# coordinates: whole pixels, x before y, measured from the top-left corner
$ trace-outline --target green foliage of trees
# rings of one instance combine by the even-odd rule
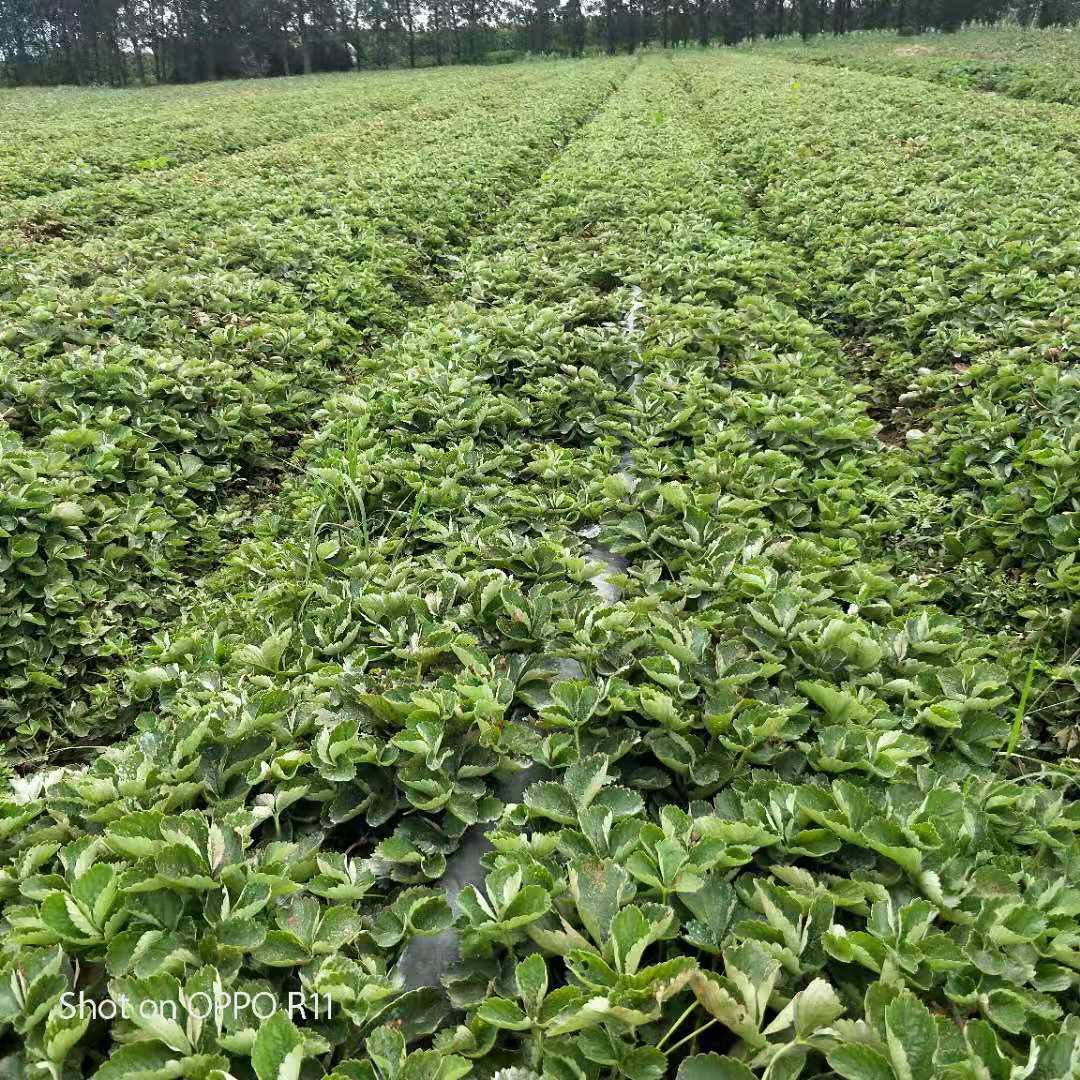
[[[587,49],[612,53],[654,44],[666,47],[736,43],[799,34],[804,41],[820,35],[844,38],[851,31],[890,27],[904,34],[957,30],[963,25],[1012,19],[1040,27],[1068,25],[1078,16],[1074,0],[1020,0],[1019,6],[1002,0],[0,0],[0,80],[15,84],[126,85],[135,82],[181,82],[402,66],[505,62],[518,54],[581,56]]]

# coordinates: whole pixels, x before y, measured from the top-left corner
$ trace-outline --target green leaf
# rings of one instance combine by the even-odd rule
[[[846,1080],[899,1080],[884,1056],[870,1046],[858,1044],[849,1044],[837,1048],[827,1053],[827,1059],[831,1068]]]
[[[931,1080],[935,1073],[935,1058],[938,1046],[937,1026],[927,1007],[910,992],[903,992],[887,1005],[885,1010],[887,1043],[894,1071],[899,1080]]]
[[[685,1058],[680,1065],[675,1080],[756,1080],[755,1074],[744,1064],[732,1058],[714,1053],[702,1053]]]
[[[304,1041],[299,1031],[283,1010],[276,1010],[258,1029],[251,1055],[252,1066],[259,1080],[298,1080],[304,1055]]]
[[[161,974],[145,979],[116,979],[110,986],[110,993],[115,1001],[127,1000],[128,1006],[127,1013],[134,1025],[151,1037],[160,1041],[179,1054],[191,1054],[194,1050],[183,1022],[184,1010],[181,1001],[181,985],[173,975]]]
[[[806,988],[795,995],[789,1003],[776,1017],[765,1030],[766,1034],[778,1033],[793,1026],[798,1039],[805,1040],[817,1030],[831,1025],[844,1011],[844,1007],[832,986],[824,979],[816,978]]]
[[[524,805],[535,815],[548,818],[560,824],[574,826],[578,824],[577,808],[569,792],[560,784],[549,782],[542,782],[530,786],[525,792],[523,798]]]
[[[62,1064],[70,1051],[80,1040],[88,1028],[91,1018],[90,1013],[76,1010],[72,1017],[65,1017],[59,1009],[54,1009],[49,1015],[44,1032],[43,1045],[49,1061],[57,1065]]]
[[[376,1029],[365,1041],[369,1057],[384,1080],[396,1080],[404,1065],[406,1057],[406,1048],[405,1039],[399,1031],[387,1025]]]
[[[667,1059],[665,1054],[654,1047],[639,1047],[632,1050],[623,1057],[619,1063],[620,1071],[630,1080],[662,1080],[667,1071]]]
[[[546,961],[541,954],[535,953],[516,965],[515,976],[518,993],[522,1000],[526,1011],[531,1016],[536,1016],[547,993],[548,985],[548,974]]]
[[[622,906],[630,881],[627,871],[610,860],[588,859],[574,862],[568,869],[570,889],[582,922],[592,938],[599,945],[603,945],[608,937],[612,920]]]
[[[162,1043],[154,1041],[142,1041],[114,1049],[107,1060],[94,1074],[93,1080],[170,1080],[183,1074],[183,1065],[177,1055]]]
[[[66,526],[76,526],[82,524],[86,519],[85,510],[78,504],[71,501],[62,501],[53,505],[48,516],[52,519]]]
[[[477,1008],[477,1016],[485,1022],[499,1028],[511,1030],[527,1030],[532,1027],[532,1021],[519,1006],[508,1000],[500,998],[489,998]]]
[[[267,933],[262,943],[254,952],[254,957],[258,962],[274,967],[291,967],[306,964],[311,958],[311,954],[305,946],[291,934],[275,930]]]

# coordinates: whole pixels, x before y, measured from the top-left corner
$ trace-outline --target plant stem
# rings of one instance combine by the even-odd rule
[[[698,1035],[718,1022],[715,1017],[680,1040],[671,1047],[668,1052],[670,1054],[686,1043],[697,1037]]]
[[[687,1017],[697,1006],[698,1002],[695,998],[688,1007],[683,1011],[656,1045],[656,1049],[661,1049]]]
[[[1007,754],[1011,756],[1016,750],[1020,735],[1033,680],[1035,668],[1038,656],[1039,641],[1036,641],[1034,653],[1029,664],[1020,700],[1017,707],[1007,746]]]

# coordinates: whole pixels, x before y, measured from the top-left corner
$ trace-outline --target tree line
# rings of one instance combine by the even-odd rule
[[[892,27],[903,33],[956,29],[967,22],[994,22],[1006,17],[1046,26],[1072,21],[1080,0],[955,0],[0,0],[0,81],[15,85],[167,83],[355,69],[508,61],[528,53],[579,56],[592,51],[633,51],[644,46],[731,45],[760,36],[843,34],[853,30]]]

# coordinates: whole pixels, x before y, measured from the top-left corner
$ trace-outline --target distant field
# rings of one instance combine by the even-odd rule
[[[0,522],[0,1067],[14,1080],[983,1080],[1076,1080],[1080,1064],[1080,110],[848,68],[910,46],[972,50],[989,35],[783,46],[143,91],[6,91],[0,102]],[[1051,68],[1072,38],[1003,34],[1000,51],[1045,41],[1038,63]]]
[[[293,140],[311,133],[342,126],[362,116],[399,109],[420,93],[421,81],[411,72],[373,75],[327,75],[306,79],[301,87],[294,80],[274,79],[125,91],[71,88],[0,91],[0,209],[14,200],[204,161],[214,157]],[[429,95],[440,83],[440,73],[430,73],[422,80]]]
[[[837,38],[824,34],[805,43],[791,37],[779,43],[761,43],[754,48],[788,57],[793,60],[852,68],[879,74],[907,76],[960,88],[999,92],[1017,98],[1080,105],[1080,31],[1056,29],[972,29],[954,33],[900,37],[894,32],[861,32]]]

